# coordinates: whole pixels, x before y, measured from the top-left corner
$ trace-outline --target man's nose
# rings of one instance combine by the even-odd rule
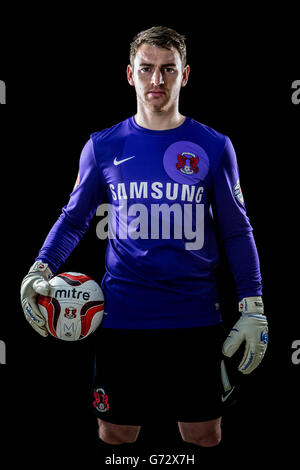
[[[158,68],[156,68],[153,72],[151,80],[151,84],[155,86],[159,86],[163,84],[164,82],[163,76],[160,69]]]

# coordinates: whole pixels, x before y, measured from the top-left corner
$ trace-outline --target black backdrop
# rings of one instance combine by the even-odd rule
[[[134,90],[127,84],[125,72],[128,59],[128,45],[134,34],[153,25],[165,24],[186,35],[191,76],[188,85],[182,92],[180,111],[230,136],[237,152],[242,187],[259,252],[264,283],[264,299],[270,325],[270,343],[264,362],[251,376],[241,379],[240,403],[223,421],[223,450],[231,458],[241,447],[248,458],[253,455],[260,462],[278,455],[292,459],[296,454],[297,430],[294,425],[299,419],[299,367],[291,362],[292,342],[300,337],[299,327],[297,278],[298,256],[297,199],[300,105],[292,103],[292,84],[297,78],[293,69],[296,54],[293,40],[278,34],[279,18],[275,23],[260,15],[241,14],[229,23],[227,16],[217,18],[212,13],[172,11],[164,15],[153,12],[150,6],[137,16],[132,5],[123,11],[123,21],[115,22],[112,14],[99,8],[67,14],[60,12],[39,12],[39,21],[14,25],[5,35],[7,47],[2,56],[1,80],[5,81],[7,89],[7,105],[1,107],[2,227],[4,304],[0,316],[0,338],[6,345],[6,365],[0,365],[1,395],[1,452],[7,452],[12,460],[22,458],[23,463],[71,461],[91,456],[97,438],[96,425],[90,408],[93,338],[74,344],[40,338],[26,323],[18,300],[20,283],[34,259],[49,230],[67,201],[76,179],[80,151],[91,133],[119,122],[136,112]],[[101,281],[104,271],[105,243],[96,239],[94,219],[87,234],[66,262],[63,269],[84,272]],[[143,429],[135,452],[162,453],[182,451],[176,426],[167,423],[151,423]],[[220,288],[226,326],[230,326],[237,317],[234,287],[225,259],[220,271]]]

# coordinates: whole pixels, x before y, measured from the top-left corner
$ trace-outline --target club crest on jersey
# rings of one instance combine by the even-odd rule
[[[64,317],[69,319],[73,319],[77,317],[76,316],[77,309],[76,309],[73,307],[69,307],[65,309]]]
[[[164,169],[170,178],[177,183],[190,186],[197,185],[206,178],[210,167],[208,155],[202,147],[194,142],[193,142],[183,140],[175,142],[168,147],[164,153],[163,162]]]
[[[100,412],[105,412],[109,410],[108,396],[105,392],[103,388],[98,388],[94,389],[94,398],[93,405],[95,409],[96,409]]]
[[[177,155],[178,162],[176,164],[176,168],[182,173],[186,175],[190,175],[193,174],[198,173],[199,169],[198,167],[199,159],[195,154],[188,152],[183,152]]]

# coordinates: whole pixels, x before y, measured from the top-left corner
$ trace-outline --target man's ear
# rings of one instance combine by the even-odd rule
[[[133,78],[133,71],[131,65],[128,65],[127,68],[127,79],[129,83],[131,86],[135,86]]]
[[[183,74],[181,86],[183,87],[187,84],[190,71],[190,66],[188,65],[186,65],[183,71]]]

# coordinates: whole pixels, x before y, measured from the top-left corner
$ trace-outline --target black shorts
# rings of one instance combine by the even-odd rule
[[[117,424],[130,425],[139,425],[156,421],[197,422],[215,419],[222,415],[221,395],[222,391],[220,369],[222,343],[224,339],[224,331],[223,324],[196,328],[160,330],[128,330],[100,328],[96,333],[96,347],[94,385],[92,401],[94,414],[102,420]]]

